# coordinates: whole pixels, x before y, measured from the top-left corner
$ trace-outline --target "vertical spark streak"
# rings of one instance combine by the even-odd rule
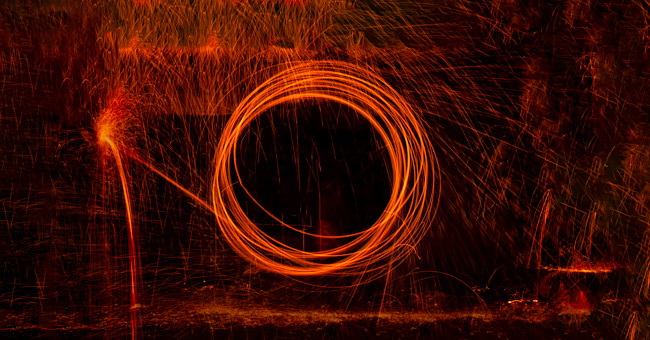
[[[115,144],[108,138],[103,138],[109,145],[113,154],[118,170],[123,191],[127,218],[129,239],[128,243],[129,253],[129,263],[131,287],[130,292],[130,309],[134,311],[141,306],[137,303],[137,270],[137,251],[134,233],[134,226],[132,216],[132,212],[129,193],[127,180],[122,161],[119,151]],[[131,323],[132,331],[131,338],[136,340],[137,326],[137,313],[131,313]]]
[[[547,225],[549,217],[551,206],[551,191],[547,190],[544,194],[542,201],[542,210],[538,218],[538,222],[533,235],[533,245],[532,245],[527,264],[529,266],[531,265],[532,257],[535,256],[536,268],[541,268],[543,250],[544,246],[543,244],[546,233]]]

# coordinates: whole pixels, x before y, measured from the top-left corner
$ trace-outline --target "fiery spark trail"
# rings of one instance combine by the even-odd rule
[[[164,179],[169,183],[173,185],[182,192],[195,202],[199,204],[203,208],[211,212],[215,212],[214,211],[213,207],[203,199],[198,196],[173,179],[162,171],[150,163],[144,160],[136,154],[132,153],[128,153],[127,155],[134,160],[138,162]]]
[[[113,139],[117,138],[121,143],[126,143],[125,135],[125,131],[130,128],[129,124],[133,124],[130,109],[130,97],[122,90],[118,90],[103,113],[96,122],[97,138],[97,142],[102,149],[107,145],[114,160],[118,171],[124,202],[127,224],[128,239],[129,279],[129,312],[131,320],[131,338],[136,340],[138,329],[139,310],[142,306],[139,302],[139,288],[138,283],[140,279],[140,256],[138,245],[137,233],[135,227],[128,177],[120,148]]]
[[[133,0],[28,1],[0,0],[0,279],[0,338],[120,337],[221,338],[248,338],[315,333],[314,338],[331,337],[333,332],[343,338],[383,337],[490,338],[644,339],[650,337],[650,95],[650,20],[648,0],[559,1],[471,0]]]
[[[136,338],[138,328],[137,323],[137,313],[136,309],[140,308],[140,304],[138,302],[138,288],[137,284],[138,280],[138,267],[139,257],[137,249],[137,241],[135,236],[133,218],[127,178],[119,151],[115,144],[109,139],[109,138],[105,137],[103,139],[108,143],[111,149],[118,169],[124,197],[128,226],[129,261],[130,287],[130,301],[131,317],[132,339]]]
[[[591,267],[587,266],[583,267],[564,267],[566,268],[559,267],[555,267],[541,266],[541,270],[542,269],[555,272],[570,273],[575,273],[598,274],[602,274],[611,273],[613,269],[610,267],[605,266],[595,267]]]
[[[215,157],[215,174],[212,191],[214,208],[218,223],[227,241],[239,255],[262,269],[291,276],[318,276],[331,274],[380,276],[392,262],[400,262],[420,240],[436,208],[436,160],[432,145],[416,113],[401,97],[380,78],[361,68],[347,63],[332,62],[310,62],[294,65],[265,82],[238,106],[222,133]],[[339,236],[327,236],[312,234],[289,225],[261,206],[246,188],[242,187],[254,202],[280,225],[310,237],[354,239],[333,249],[310,252],[290,247],[265,234],[243,212],[233,192],[230,165],[237,152],[237,141],[246,128],[255,118],[276,105],[302,100],[329,100],[348,106],[365,118],[378,132],[386,146],[391,163],[392,193],[388,205],[377,221],[365,231]],[[236,178],[242,183],[240,172],[235,165]],[[378,265],[389,259],[390,264]],[[335,261],[323,264],[322,260]]]

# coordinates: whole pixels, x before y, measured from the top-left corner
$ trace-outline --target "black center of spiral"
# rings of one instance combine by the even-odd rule
[[[387,170],[388,163],[383,143],[369,122],[347,106],[332,102],[320,101],[307,101],[275,106],[254,121],[239,140],[237,162],[243,184],[261,205],[286,223],[308,233],[326,236],[332,236],[352,234],[367,229],[376,221],[386,206],[390,195],[390,185]],[[350,240],[307,236],[282,226],[271,218],[249,198],[240,186],[235,185],[235,192],[244,212],[266,233],[286,245],[309,251],[327,250],[345,243]]]

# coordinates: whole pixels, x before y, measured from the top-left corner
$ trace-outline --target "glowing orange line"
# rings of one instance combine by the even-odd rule
[[[131,158],[135,160],[155,173],[177,188],[182,192],[201,206],[209,211],[214,213],[214,210],[212,206],[204,200],[184,187],[179,183],[154,166],[149,163],[138,156],[134,154],[126,154]]]
[[[131,282],[130,308],[135,309],[139,307],[137,300],[137,279],[138,275],[137,260],[137,252],[131,206],[127,180],[122,161],[119,151],[114,143],[108,138],[104,136],[104,140],[109,144],[116,162],[122,186],[125,203],[127,219],[128,223],[129,249],[130,278]],[[131,314],[131,325],[132,331],[131,336],[132,340],[136,339],[137,329],[137,316],[135,312]]]
[[[592,273],[596,274],[601,273],[608,273],[612,272],[612,268],[603,267],[593,268],[568,267],[555,267],[541,266],[540,268],[550,271],[569,273]]]
[[[137,306],[137,283],[136,246],[132,216],[132,212],[127,180],[122,161],[119,151],[114,143],[109,139],[105,137],[104,139],[106,140],[111,148],[113,154],[117,165],[122,186],[125,203],[128,224],[129,240],[129,257],[130,267],[131,289],[131,309]]]

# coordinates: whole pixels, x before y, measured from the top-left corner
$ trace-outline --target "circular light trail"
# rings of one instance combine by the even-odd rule
[[[437,163],[435,153],[420,115],[392,88],[382,79],[370,71],[355,65],[338,61],[311,61],[291,65],[259,86],[239,104],[227,123],[219,141],[213,165],[215,173],[212,184],[212,205],[219,226],[226,240],[235,252],[260,269],[292,276],[349,275],[379,275],[391,265],[404,260],[415,248],[431,224],[438,202],[436,189]],[[238,141],[251,122],[271,108],[280,104],[300,102],[307,100],[332,101],[349,107],[370,123],[384,143],[390,164],[388,169],[391,185],[391,194],[386,207],[373,225],[362,231],[347,235],[323,236],[298,229],[284,222],[261,205],[243,185],[237,165]],[[345,241],[335,248],[312,252],[288,246],[263,231],[245,214],[237,200],[233,186],[233,176],[251,200],[280,225],[310,237],[333,238]]]

